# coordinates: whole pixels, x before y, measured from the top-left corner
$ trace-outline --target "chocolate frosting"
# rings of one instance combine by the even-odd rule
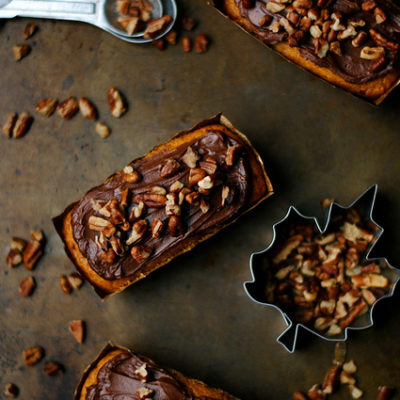
[[[176,148],[166,148],[146,158],[139,159],[130,164],[142,177],[141,181],[136,183],[129,183],[124,181],[122,172],[115,174],[105,183],[93,189],[87,193],[73,210],[71,219],[74,238],[81,252],[86,258],[91,268],[104,279],[113,280],[131,276],[143,267],[148,261],[160,256],[165,252],[189,237],[202,234],[208,229],[224,224],[237,217],[243,207],[246,203],[249,191],[249,167],[244,152],[233,166],[227,167],[225,163],[225,155],[229,146],[240,144],[235,140],[222,132],[214,129],[201,137]],[[181,169],[173,176],[161,179],[160,170],[166,159],[173,158],[179,160],[184,154],[189,146],[204,160],[209,155],[217,161],[219,177],[224,183],[234,190],[235,195],[229,204],[221,205],[221,191],[222,185],[212,189],[208,200],[210,204],[210,211],[205,214],[196,206],[184,204],[181,217],[186,228],[184,233],[178,237],[173,237],[167,232],[156,239],[152,238],[150,228],[146,233],[136,244],[148,246],[153,249],[152,256],[143,262],[139,263],[132,258],[128,250],[122,257],[116,257],[112,263],[108,263],[100,257],[102,251],[96,244],[95,240],[98,232],[89,229],[88,222],[89,217],[96,214],[91,205],[91,199],[107,201],[117,198],[120,202],[121,194],[126,188],[130,189],[132,196],[147,192],[155,185],[162,186],[168,191],[171,184],[178,180],[188,186],[189,169],[183,162]],[[166,222],[166,216],[164,208],[148,208],[144,217],[150,227],[154,217]]]
[[[319,66],[327,68],[348,82],[358,84],[367,82],[387,74],[398,69],[398,53],[386,51],[386,64],[376,72],[370,68],[371,61],[360,58],[360,51],[363,46],[377,47],[370,37],[359,47],[354,47],[351,42],[351,38],[340,42],[342,55],[338,55],[329,51],[326,57],[322,58],[315,54],[311,35],[307,39],[300,41],[299,46],[302,57],[313,62]],[[365,11],[360,8],[362,1],[358,0],[352,2],[348,0],[328,0],[327,5],[330,14],[334,12],[341,12],[345,20],[349,18],[360,18],[366,22],[365,26],[360,28],[368,33],[369,29],[374,29],[388,39],[396,43],[400,43],[400,8],[389,0],[376,0],[377,5],[386,13],[387,20],[380,24],[375,23],[374,13]],[[288,35],[285,30],[277,33],[268,30],[268,26],[263,27],[258,24],[262,16],[268,15],[273,17],[273,21],[281,19],[282,15],[269,12],[265,6],[268,1],[256,0],[254,8],[246,9],[243,5],[243,0],[236,0],[242,16],[248,19],[252,24],[257,35],[266,45],[273,45],[288,40]],[[352,6],[356,2],[359,7]]]
[[[127,350],[119,354],[104,364],[100,369],[97,376],[97,383],[87,388],[87,393],[86,400],[138,400],[137,391],[141,388],[145,387],[155,392],[148,398],[154,400],[212,400],[205,397],[198,398],[190,395],[186,390],[181,383],[176,380],[168,371],[162,368],[149,358],[139,356]],[[145,362],[148,375],[146,382],[142,382],[139,376],[135,371],[141,367]]]

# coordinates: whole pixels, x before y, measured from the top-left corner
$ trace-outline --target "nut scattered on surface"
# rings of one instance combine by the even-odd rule
[[[31,50],[30,46],[26,44],[22,44],[20,45],[16,45],[12,47],[13,51],[14,59],[17,61],[21,60],[29,54]]]
[[[177,43],[177,32],[173,30],[172,30],[165,35],[165,39],[169,44],[174,45]]]
[[[99,136],[103,139],[104,139],[109,136],[110,132],[110,128],[105,124],[101,122],[97,122],[96,125],[96,131]]]
[[[193,48],[196,53],[201,53],[206,52],[209,44],[209,40],[206,34],[200,34],[196,36],[194,43]]]
[[[20,282],[18,291],[20,296],[23,297],[27,297],[31,295],[36,285],[33,277],[28,277],[26,278]]]
[[[57,99],[53,98],[47,98],[38,102],[35,108],[38,112],[47,117],[53,114],[57,106]]]
[[[85,325],[83,320],[74,320],[69,322],[69,329],[71,333],[79,344],[82,344],[84,339],[85,333]]]
[[[20,138],[26,134],[30,128],[32,124],[33,119],[28,113],[24,112],[22,112],[18,117],[15,123],[12,133],[12,137],[17,139]]]
[[[39,346],[34,346],[24,350],[22,354],[24,361],[27,366],[32,366],[36,364],[43,358],[44,354],[44,349]]]
[[[194,18],[188,17],[183,17],[182,20],[182,28],[187,31],[191,31],[196,27],[197,23],[197,22]]]
[[[394,389],[390,387],[386,386],[379,386],[378,389],[377,400],[389,400],[392,396],[394,392]]]
[[[31,231],[31,239],[26,246],[23,255],[23,260],[26,270],[33,270],[36,264],[39,259],[43,254],[43,250],[44,239],[43,235],[41,231]]]
[[[48,361],[47,363],[46,361],[43,367],[43,374],[47,375],[48,376],[52,376],[60,374],[63,372],[63,368],[62,365],[56,362]]]
[[[17,119],[17,114],[15,113],[10,113],[7,118],[3,126],[2,127],[2,131],[9,139],[12,135],[12,132],[15,125],[15,123]]]
[[[73,97],[69,97],[58,104],[57,109],[57,113],[62,117],[65,119],[71,119],[79,110],[79,105],[75,98]]]
[[[13,398],[18,396],[19,391],[18,387],[14,384],[13,383],[9,383],[5,385],[4,394],[9,397]]]
[[[14,249],[10,249],[10,250],[7,256],[6,261],[7,265],[11,267],[15,267],[21,264],[22,262],[22,253]]]
[[[69,281],[65,275],[62,275],[59,281],[61,290],[66,294],[70,294],[72,290],[72,287]]]
[[[77,273],[71,273],[73,274],[69,274],[67,278],[69,283],[70,283],[70,286],[75,290],[79,289],[82,285],[83,284],[83,280],[81,276]]]
[[[172,17],[168,15],[166,15],[159,18],[153,20],[149,22],[144,32],[143,38],[154,38],[158,36],[160,34],[169,26],[172,21]]]
[[[23,34],[24,39],[27,39],[33,36],[37,29],[37,26],[33,23],[28,23],[25,27],[23,33]]]
[[[81,113],[84,117],[89,119],[96,120],[97,118],[97,111],[94,105],[91,101],[84,97],[79,98],[79,108]]]
[[[181,42],[182,50],[187,53],[191,51],[191,41],[189,37],[182,37]]]
[[[112,114],[115,118],[119,118],[120,117],[125,113],[127,109],[123,98],[120,92],[116,89],[112,87],[108,89],[107,97],[110,110]]]

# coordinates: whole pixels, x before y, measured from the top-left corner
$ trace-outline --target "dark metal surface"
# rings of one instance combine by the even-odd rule
[[[283,217],[289,205],[293,204],[306,215],[315,215],[321,197],[334,197],[342,204],[348,204],[374,182],[379,184],[376,219],[386,230],[376,253],[387,256],[392,265],[400,265],[399,247],[400,193],[397,178],[400,173],[399,91],[395,92],[378,108],[333,88],[285,61],[246,35],[202,2],[191,0],[179,4],[183,13],[199,19],[198,33],[207,32],[212,39],[211,51],[202,55],[183,53],[178,45],[160,53],[156,48],[129,45],[93,27],[77,23],[37,21],[41,30],[29,41],[34,44],[31,55],[17,63],[13,60],[11,46],[23,41],[22,32],[27,20],[9,21],[0,25],[0,116],[1,124],[9,111],[32,111],[37,101],[44,97],[88,96],[98,106],[101,116],[114,130],[108,139],[102,141],[94,131],[94,123],[77,116],[68,122],[55,115],[48,120],[35,113],[35,122],[26,137],[16,142],[0,136],[0,249],[4,261],[11,234],[28,238],[30,227],[43,227],[48,239],[45,255],[33,273],[39,285],[31,298],[18,298],[18,282],[30,274],[22,266],[11,271],[3,260],[0,272],[0,386],[11,380],[20,386],[20,399],[70,399],[81,372],[109,339],[153,357],[161,363],[225,389],[243,400],[289,399],[292,392],[321,381],[333,355],[333,344],[302,334],[297,351],[290,355],[274,340],[285,326],[278,311],[252,303],[245,294],[241,283],[251,278],[248,264],[250,253],[266,248],[272,237],[272,224]],[[233,226],[123,292],[102,303],[87,284],[69,297],[62,293],[58,283],[60,274],[70,273],[73,269],[49,220],[105,177],[171,136],[220,110],[250,138],[263,157],[276,191],[275,195]],[[399,342],[400,319],[398,313],[400,294],[377,305],[375,328],[349,334],[349,354],[359,366],[359,386],[366,391],[365,399],[374,399],[379,384],[400,385]],[[67,370],[63,376],[47,377],[41,373],[43,362],[33,367],[24,367],[21,355],[23,348],[40,343],[46,350],[46,358],[62,362]],[[114,120],[107,109],[106,92],[111,85],[120,88],[129,100],[129,112],[120,120]],[[87,337],[83,346],[75,343],[67,327],[69,319],[87,320]],[[345,400],[349,396],[344,390],[336,398]]]

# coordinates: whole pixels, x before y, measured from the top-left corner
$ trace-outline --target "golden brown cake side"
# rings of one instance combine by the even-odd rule
[[[97,400],[104,396],[111,396],[117,392],[123,392],[133,398],[138,398],[137,391],[143,388],[149,390],[148,399],[156,398],[162,400],[182,400],[186,399],[197,400],[238,400],[234,397],[219,389],[211,388],[201,381],[189,378],[174,370],[162,368],[149,358],[137,354],[123,347],[109,343],[101,352],[94,362],[86,369],[75,391],[74,400]],[[120,388],[123,383],[123,389]]]
[[[261,159],[246,137],[235,129],[225,117],[219,115],[197,125],[191,129],[177,134],[169,141],[157,147],[140,159],[133,161],[131,165],[140,162],[145,162],[181,147],[185,148],[186,144],[202,140],[212,134],[212,140],[217,140],[216,132],[240,143],[243,148],[247,166],[248,178],[245,183],[247,188],[247,196],[241,207],[234,210],[237,214],[228,215],[224,218],[216,220],[216,224],[211,224],[205,229],[195,230],[182,240],[165,247],[159,256],[155,256],[144,262],[137,270],[127,276],[115,279],[102,275],[95,270],[81,250],[74,234],[74,211],[76,215],[80,203],[74,203],[67,208],[61,216],[54,218],[54,224],[64,243],[65,249],[79,271],[94,287],[101,297],[106,297],[122,290],[129,285],[143,278],[156,269],[167,263],[178,255],[188,251],[202,241],[210,237],[227,225],[232,223],[241,215],[254,207],[272,194],[272,186],[267,176]],[[123,171],[119,171],[107,179],[105,184],[112,184],[115,179],[123,175]],[[101,185],[87,193],[90,193],[103,186]],[[82,219],[87,217],[83,214]]]
[[[340,87],[353,94],[379,104],[394,87],[397,86],[400,76],[400,71],[398,67],[396,69],[388,71],[388,73],[366,82],[356,83],[347,80],[330,69],[319,65],[309,59],[304,58],[299,47],[293,46],[292,48],[287,40],[272,44],[267,44],[260,34],[260,29],[256,26],[247,18],[243,16],[239,7],[237,0],[215,0],[214,5],[226,16],[237,24],[247,32],[282,55],[282,56],[306,70],[334,85]],[[359,47],[360,51],[363,47]]]

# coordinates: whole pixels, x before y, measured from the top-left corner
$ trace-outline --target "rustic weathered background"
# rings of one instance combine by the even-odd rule
[[[296,354],[288,354],[275,340],[285,325],[277,311],[251,303],[241,285],[250,278],[249,255],[267,246],[272,236],[272,224],[284,216],[289,205],[294,204],[306,214],[322,217],[318,201],[323,197],[332,197],[347,205],[374,182],[379,184],[377,220],[387,228],[377,254],[388,256],[392,264],[400,266],[399,246],[400,200],[399,176],[400,136],[399,89],[377,108],[332,87],[285,61],[246,35],[202,1],[188,0],[179,4],[181,13],[200,20],[196,33],[208,33],[213,41],[207,54],[184,54],[179,45],[160,52],[152,46],[136,46],[125,43],[89,25],[69,22],[37,20],[40,30],[31,40],[32,54],[18,63],[13,60],[11,46],[23,42],[22,31],[28,20],[18,19],[0,23],[0,118],[2,123],[9,111],[30,111],[36,119],[29,133],[19,141],[0,138],[0,247],[3,260],[0,275],[0,387],[11,380],[20,386],[20,399],[70,399],[81,372],[109,340],[128,346],[186,374],[223,388],[244,400],[288,400],[293,391],[305,389],[321,380],[331,361],[334,345],[304,333]],[[122,293],[102,303],[87,284],[68,297],[59,288],[59,275],[74,271],[50,220],[95,184],[179,131],[222,110],[228,118],[250,138],[262,156],[277,193],[234,225]],[[377,306],[375,328],[349,334],[349,354],[359,366],[359,386],[366,391],[365,399],[374,399],[378,384],[400,385],[399,295]],[[31,298],[18,298],[18,283],[30,273],[22,266],[11,271],[4,262],[11,235],[29,237],[30,227],[43,227],[48,240],[46,254],[32,273],[39,285]],[[57,114],[47,119],[34,112],[34,105],[44,97],[66,98],[71,95],[88,97],[99,107],[100,118],[114,129],[108,139],[102,141],[94,131],[94,124],[78,115],[71,121],[62,120]],[[46,359],[62,362],[67,370],[63,376],[49,377],[42,375],[43,361],[36,367],[24,367],[21,355],[22,349],[40,343],[46,350]],[[112,119],[107,107],[106,92],[111,85],[120,88],[129,100],[129,112],[119,120]],[[66,328],[70,319],[85,319],[88,327],[86,342],[81,345],[76,343]],[[346,399],[349,395],[343,390],[335,398]]]

